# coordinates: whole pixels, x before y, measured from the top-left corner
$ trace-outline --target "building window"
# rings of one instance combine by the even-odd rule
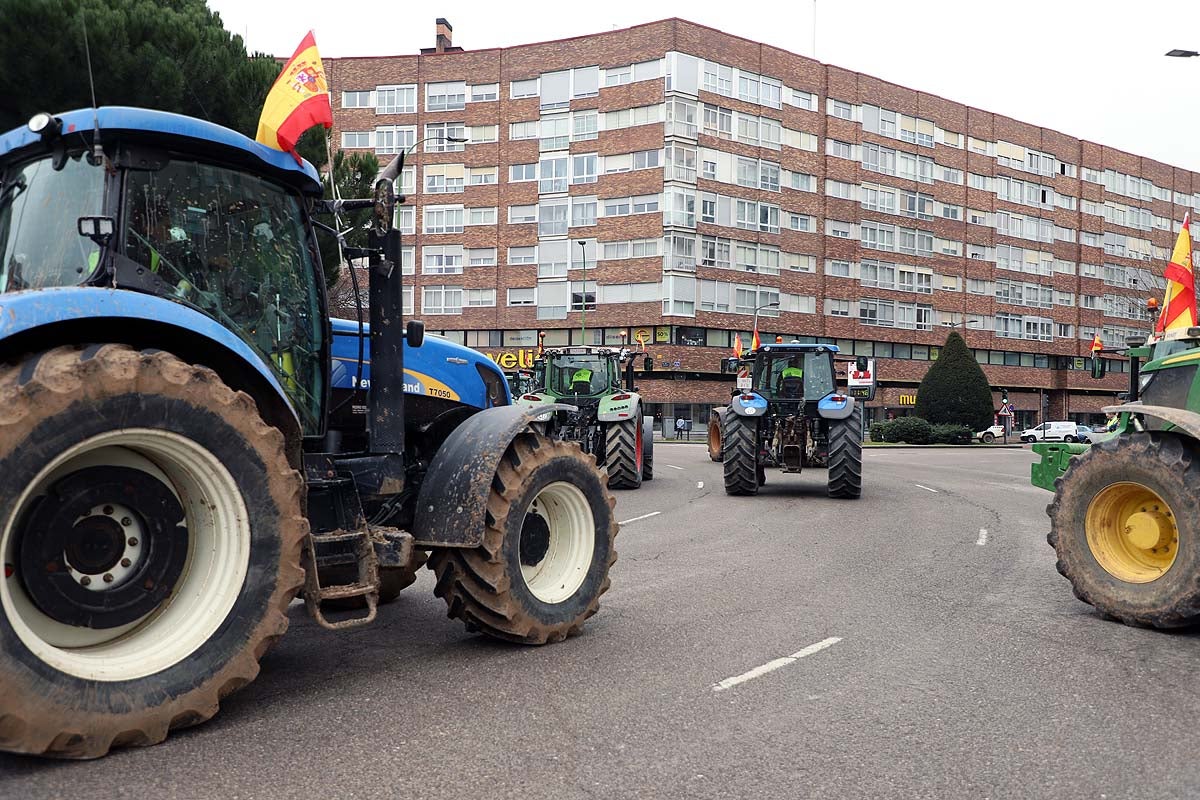
[[[537,172],[538,166],[535,162],[530,164],[518,164],[510,166],[510,171],[509,182],[512,183],[533,181],[537,180]]]
[[[465,139],[465,130],[463,123],[446,123],[426,124],[425,129],[425,152],[459,152],[464,150],[464,142],[450,142],[450,138]]]
[[[494,101],[498,99],[498,89],[499,85],[495,83],[489,84],[470,85],[470,102]]]
[[[507,291],[507,305],[512,306],[531,306],[536,305],[536,288],[509,288]]]
[[[376,114],[416,113],[416,85],[403,85],[401,86],[381,86],[376,89]]]
[[[479,225],[495,225],[497,222],[497,209],[494,207],[485,207],[483,208],[473,208],[467,209],[467,220],[466,224],[470,226]]]
[[[461,314],[462,309],[463,293],[462,286],[446,286],[438,285],[423,287],[422,312],[429,315],[452,314]]]
[[[522,247],[510,247],[508,250],[507,263],[511,265],[520,264],[533,264],[537,262],[537,250],[536,246],[526,246]]]
[[[592,110],[588,111],[579,111],[572,114],[572,123],[573,127],[572,140],[579,141],[596,139],[598,135],[598,111]]]
[[[356,132],[342,131],[341,147],[344,149],[366,149],[372,147],[372,133],[368,131],[362,132]]]
[[[854,116],[854,110],[852,105],[843,101],[838,100],[831,98],[827,98],[827,113],[831,116],[846,120],[853,120]]]
[[[466,86],[465,82],[426,83],[426,111],[464,110],[465,106]]]
[[[555,193],[567,191],[568,181],[568,159],[564,156],[542,159],[539,165],[539,193]]]
[[[534,97],[538,96],[538,78],[510,82],[510,99],[516,99]]]
[[[497,262],[497,253],[496,248],[475,248],[467,250],[467,265],[471,267],[482,266],[495,266]]]
[[[571,184],[580,184],[595,183],[597,180],[597,154],[572,155],[572,165]]]
[[[346,109],[353,108],[368,108],[373,105],[372,92],[368,90],[364,91],[347,91],[342,93],[342,108]]]
[[[509,138],[511,141],[532,139],[538,138],[538,128],[539,124],[537,120],[510,123],[510,131]]]
[[[464,209],[460,206],[447,206],[443,207],[427,206],[424,209],[424,233],[428,234],[449,233],[459,233],[463,232]]]
[[[423,248],[423,274],[460,274],[463,270],[463,247],[456,245],[448,246],[427,246]]]
[[[537,221],[537,205],[516,205],[508,207],[508,223],[513,224],[531,223]]]
[[[412,146],[416,141],[416,126],[382,126],[375,129],[375,153],[380,154],[395,154]]]

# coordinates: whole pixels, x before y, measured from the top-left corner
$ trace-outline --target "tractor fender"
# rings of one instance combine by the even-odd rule
[[[823,419],[839,420],[848,418],[853,413],[855,402],[854,398],[846,395],[834,395],[830,394],[818,401],[818,413]]]
[[[1185,409],[1165,406],[1144,405],[1138,402],[1102,408],[1104,413],[1135,413],[1168,423],[1186,433],[1194,439],[1200,442],[1200,413]]]
[[[609,395],[601,398],[598,407],[597,418],[599,422],[617,422],[640,417],[642,407],[640,394],[623,392],[616,395]],[[613,399],[625,395],[627,399],[615,400]]]
[[[760,418],[766,415],[768,407],[768,401],[755,391],[734,395],[728,407],[734,413],[740,416]]]
[[[6,358],[63,344],[84,344],[109,341],[140,347],[154,347],[214,369],[229,384],[250,391],[252,387],[234,376],[249,373],[260,392],[266,392],[268,397],[254,397],[261,404],[268,402],[276,409],[287,409],[272,423],[300,429],[300,418],[273,371],[259,354],[232,331],[206,315],[174,301],[139,292],[97,287],[63,287],[7,293],[0,297],[0,357]]]
[[[487,504],[494,475],[504,454],[513,440],[541,418],[542,413],[550,414],[560,410],[575,410],[572,405],[548,403],[532,409],[518,405],[491,408],[472,415],[452,432],[437,451],[424,478],[418,495],[413,524],[414,544],[420,547],[475,547],[481,544],[487,522]]]
[[[553,411],[549,406],[554,406],[559,409],[566,409],[575,410],[575,407],[555,403],[555,398],[549,394],[541,393],[526,393],[526,394],[514,396],[514,405],[536,414],[535,421],[542,423],[550,421]]]

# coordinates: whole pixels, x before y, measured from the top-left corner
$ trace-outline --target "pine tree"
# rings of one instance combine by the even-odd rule
[[[973,431],[981,431],[992,424],[994,415],[993,400],[988,380],[958,331],[951,331],[935,363],[929,368],[918,389],[915,414],[934,424],[946,424],[965,425]]]

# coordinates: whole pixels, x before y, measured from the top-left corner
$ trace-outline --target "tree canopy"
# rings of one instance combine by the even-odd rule
[[[982,431],[993,423],[994,412],[992,395],[988,380],[958,331],[951,331],[934,364],[929,368],[918,389],[915,414],[934,424],[946,424],[965,425],[973,431]]]
[[[242,38],[226,30],[218,14],[210,10],[204,0],[0,0],[0,73],[5,76],[5,102],[0,105],[0,131],[24,124],[36,111],[60,112],[92,105],[84,43],[85,17],[97,104],[138,106],[180,113],[215,122],[254,137],[265,96],[281,67],[273,57],[262,54],[248,55]]]

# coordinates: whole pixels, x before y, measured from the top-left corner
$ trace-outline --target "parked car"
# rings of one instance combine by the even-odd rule
[[[1043,423],[1033,428],[1024,430],[1019,434],[1022,442],[1048,441],[1076,442],[1079,438],[1080,428],[1076,423],[1068,421],[1056,421]]]
[[[1077,425],[1076,441],[1082,443],[1091,444],[1092,429],[1084,425]]]
[[[995,439],[1003,437],[1005,432],[1005,427],[1002,425],[993,425],[983,431],[976,433],[974,437],[984,443],[992,443]]]

